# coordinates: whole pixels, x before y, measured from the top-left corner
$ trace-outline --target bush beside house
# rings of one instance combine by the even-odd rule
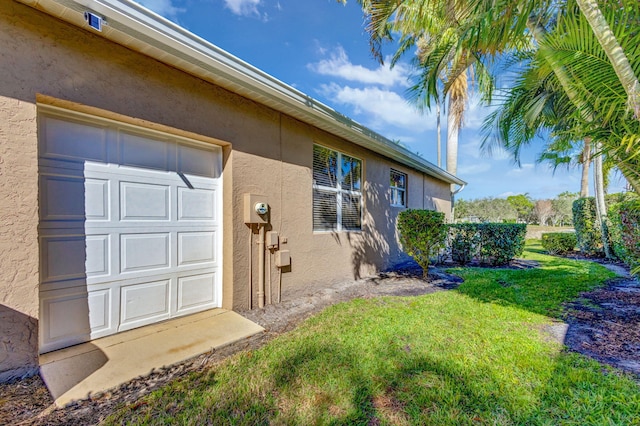
[[[481,263],[495,266],[505,264],[522,253],[525,244],[526,224],[488,223],[473,224],[469,223],[449,225],[449,232],[448,247],[453,260],[464,265],[476,258]]]
[[[431,259],[435,257],[444,249],[452,258],[456,262],[464,265],[476,260],[480,263],[494,266],[505,264],[523,252],[525,242],[526,224],[482,223],[469,223],[444,225],[444,214],[438,212],[426,210],[413,210],[409,209],[400,213],[398,217],[398,229],[403,250],[415,260],[423,269],[424,276],[428,275],[428,269]]]
[[[447,228],[444,222],[445,217],[444,213],[428,210],[409,209],[401,212],[398,216],[398,229],[400,238],[400,242],[404,251],[416,261],[422,268],[424,277],[428,276],[428,268],[431,258],[436,256],[440,250],[444,247],[447,233]]]

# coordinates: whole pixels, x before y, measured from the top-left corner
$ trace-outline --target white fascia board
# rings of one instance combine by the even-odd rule
[[[76,25],[80,22],[69,10],[80,16],[87,10],[103,17],[107,23],[102,34],[104,37],[125,45],[122,34],[163,53],[162,57],[150,56],[246,97],[292,116],[432,176],[453,184],[464,185],[465,182],[428,161],[296,89],[286,84],[161,16],[130,0],[18,0]]]

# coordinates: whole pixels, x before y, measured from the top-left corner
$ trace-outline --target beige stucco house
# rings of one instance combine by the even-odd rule
[[[170,22],[127,0],[2,0],[0,10],[0,381],[37,372],[39,354],[139,327],[215,308],[238,310],[293,298],[315,287],[340,280],[366,276],[403,260],[394,232],[397,213],[408,207],[450,211],[451,185],[465,182]],[[99,32],[99,21],[88,22],[87,16],[107,20]]]

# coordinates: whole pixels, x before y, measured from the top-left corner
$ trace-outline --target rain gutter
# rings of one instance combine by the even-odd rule
[[[293,117],[436,178],[452,184],[465,185],[464,181],[440,168],[423,158],[296,89],[286,84],[161,16],[132,1],[126,0],[17,0],[23,3],[87,30],[207,81]],[[83,18],[86,11],[94,13],[106,20],[101,32],[94,31]]]

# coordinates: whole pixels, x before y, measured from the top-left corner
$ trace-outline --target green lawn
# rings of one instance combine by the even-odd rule
[[[529,270],[485,270],[470,268],[454,270],[466,279],[460,289],[417,297],[356,300],[331,307],[257,351],[240,353],[210,371],[192,374],[113,414],[106,424],[268,424],[513,425],[618,425],[640,424],[640,395],[638,384],[626,375],[581,356],[565,352],[561,345],[551,341],[543,329],[562,313],[561,303],[599,284],[613,275],[599,265],[550,257],[539,253],[540,248],[529,244],[526,257],[540,262],[542,268]]]

